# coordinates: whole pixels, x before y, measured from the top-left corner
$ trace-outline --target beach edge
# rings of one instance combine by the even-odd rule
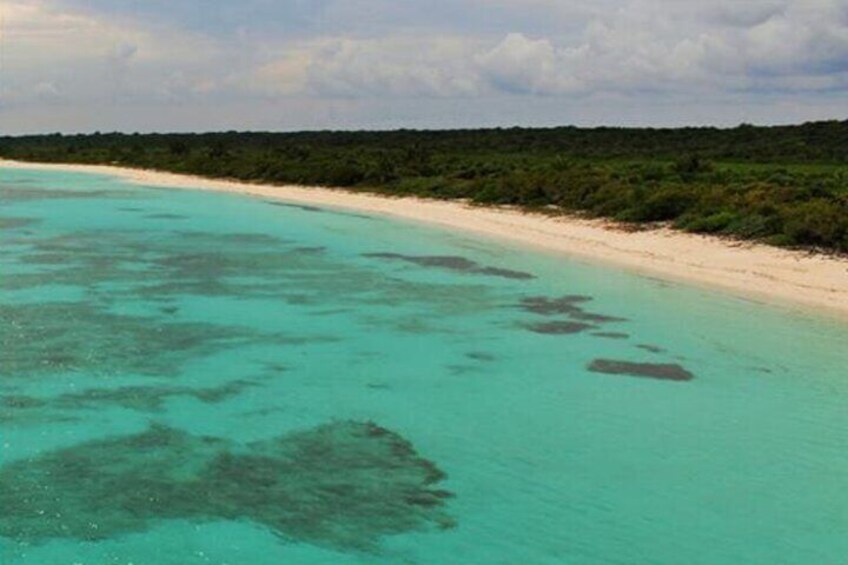
[[[0,159],[0,169],[48,170],[108,175],[134,184],[179,189],[210,190],[362,212],[412,221],[516,244],[582,261],[619,268],[638,274],[725,292],[729,294],[803,312],[815,312],[848,321],[848,258],[778,248],[757,243],[733,241],[713,236],[692,234],[666,228],[633,231],[622,229],[609,221],[588,219],[565,215],[549,215],[499,207],[474,206],[464,202],[406,197],[394,197],[335,188],[256,184],[118,166],[27,162]]]

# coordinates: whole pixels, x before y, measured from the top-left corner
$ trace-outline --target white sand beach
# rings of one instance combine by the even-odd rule
[[[848,319],[848,259],[684,233],[668,229],[629,231],[605,221],[527,213],[511,209],[480,207],[459,202],[389,197],[324,188],[251,184],[121,167],[68,164],[39,164],[0,160],[0,168],[10,169],[19,168],[71,171],[113,175],[134,183],[152,186],[209,190],[238,193],[322,206],[343,208],[411,220],[513,242],[583,260],[608,264],[658,278],[721,289],[735,295],[801,309],[813,309]]]

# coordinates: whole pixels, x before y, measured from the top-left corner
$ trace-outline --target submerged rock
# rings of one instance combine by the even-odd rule
[[[694,379],[694,375],[683,367],[677,364],[665,364],[643,363],[602,359],[596,359],[589,364],[588,370],[593,372],[600,373],[632,376],[674,381],[688,381]]]
[[[376,551],[381,537],[429,527],[448,528],[455,524],[443,509],[451,493],[433,487],[446,475],[431,462],[419,456],[411,444],[397,434],[372,423],[338,422],[242,446],[221,438],[194,436],[176,429],[157,425],[140,434],[89,442],[3,466],[0,471],[0,535],[30,544],[57,538],[96,540],[147,530],[161,520],[249,520],[265,526],[287,540],[317,544],[343,550]]]

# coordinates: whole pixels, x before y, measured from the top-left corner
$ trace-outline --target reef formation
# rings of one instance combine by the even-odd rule
[[[176,519],[206,522],[221,520],[248,520],[264,526],[287,541],[310,543],[345,551],[378,551],[381,537],[429,528],[446,529],[455,526],[444,507],[451,494],[434,486],[447,476],[434,464],[418,455],[411,443],[395,433],[370,422],[343,421],[244,445],[222,438],[198,436],[157,424],[142,433],[90,442],[47,453],[33,459],[14,462],[0,468],[0,535],[22,542],[37,543],[60,537],[94,541],[146,530],[159,521]]]

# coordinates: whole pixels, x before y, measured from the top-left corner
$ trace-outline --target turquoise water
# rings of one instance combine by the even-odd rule
[[[0,552],[3,564],[402,563],[847,563],[848,543],[848,325],[709,292],[552,257],[472,237],[355,213],[289,205],[230,195],[136,187],[103,176],[0,170],[0,426]]]

